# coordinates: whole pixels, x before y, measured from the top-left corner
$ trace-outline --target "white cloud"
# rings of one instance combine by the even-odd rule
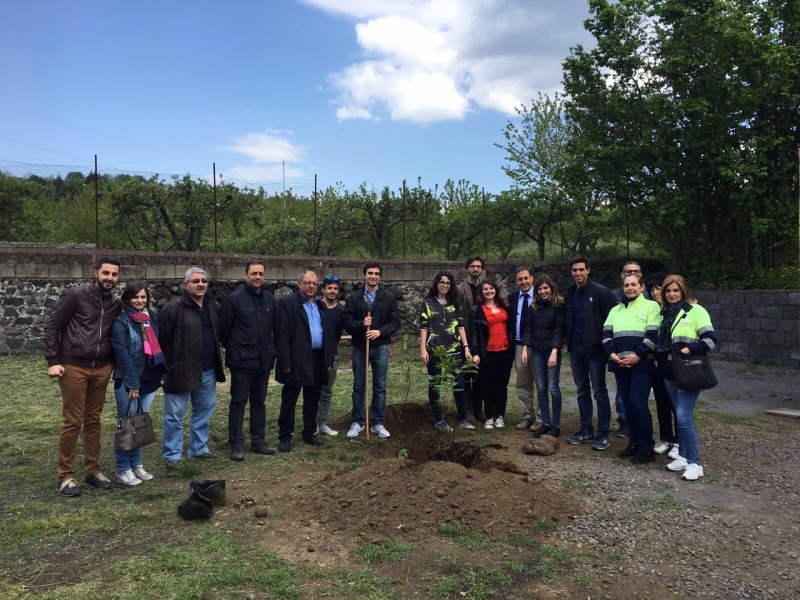
[[[301,169],[289,166],[285,166],[285,174],[284,167],[280,164],[275,165],[236,165],[230,168],[224,175],[225,180],[231,179],[264,182],[279,182],[283,180],[284,174],[286,179],[290,180],[299,178],[304,174]]]
[[[263,133],[254,133],[246,134],[234,140],[233,144],[222,148],[227,151],[246,156],[257,164],[281,162],[301,162],[306,149],[289,141],[285,136],[292,133],[275,130],[268,130]]]
[[[224,173],[226,179],[230,178],[257,181],[280,181],[284,178],[299,178],[304,174],[300,166],[305,160],[306,147],[294,143],[288,139],[292,132],[276,130],[268,130],[261,132],[245,134],[237,138],[229,145],[222,149],[249,159],[249,164],[235,164],[227,169]]]
[[[447,0],[300,0],[309,5],[354,20],[356,39],[363,53],[362,60],[346,66],[330,77],[339,93],[336,115],[340,119],[379,119],[385,115],[392,119],[424,123],[442,120],[458,120],[477,107],[514,115],[514,108],[528,102],[540,92],[551,93],[561,88],[561,64],[576,43],[590,44],[590,38],[581,26],[588,13],[586,0]]]

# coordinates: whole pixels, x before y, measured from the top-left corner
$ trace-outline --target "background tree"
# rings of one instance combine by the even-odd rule
[[[589,188],[623,210],[631,236],[648,241],[671,256],[676,267],[706,280],[718,282],[747,279],[752,271],[797,261],[797,174],[796,149],[800,143],[796,116],[800,107],[800,3],[786,0],[618,0],[591,0],[587,27],[598,43],[590,52],[577,45],[565,63],[566,115],[577,125],[571,148],[578,161],[585,163]]]

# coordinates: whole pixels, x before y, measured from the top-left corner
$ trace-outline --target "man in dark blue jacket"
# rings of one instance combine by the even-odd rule
[[[572,446],[591,441],[594,450],[605,450],[610,445],[608,440],[611,414],[610,402],[605,377],[607,360],[602,348],[602,333],[604,322],[610,311],[617,303],[610,289],[589,279],[590,268],[588,260],[582,257],[575,257],[569,264],[574,283],[568,290],[565,303],[567,310],[567,342],[573,376],[577,390],[577,397],[580,419],[580,430],[567,440]],[[592,393],[597,407],[597,434],[595,437],[592,422],[593,413]]]
[[[250,439],[252,452],[267,455],[275,454],[275,449],[265,445],[266,421],[266,410],[265,403],[270,372],[274,365],[276,355],[273,340],[273,327],[276,302],[274,296],[264,288],[265,265],[258,261],[248,261],[245,266],[245,285],[234,291],[223,301],[220,311],[221,341],[226,350],[225,363],[231,373],[231,397],[228,422],[231,461],[244,461],[244,437],[243,428],[245,409],[249,398],[250,406]]]
[[[318,277],[313,271],[305,271],[299,281],[299,290],[278,301],[275,325],[275,342],[277,353],[276,378],[283,386],[278,424],[279,430],[279,452],[291,452],[291,441],[295,427],[295,410],[299,393],[303,391],[303,419],[302,440],[313,447],[325,445],[316,435],[318,405],[322,389],[327,380],[328,370],[332,367],[334,355],[333,336],[327,322],[325,304],[315,296],[318,288]]]
[[[353,384],[351,426],[346,437],[354,438],[365,429],[366,416],[365,405],[367,361],[372,367],[372,399],[369,416],[370,422],[370,431],[386,439],[391,435],[384,425],[384,416],[386,400],[386,384],[391,336],[400,329],[400,316],[394,295],[379,286],[382,270],[378,263],[370,262],[365,264],[362,270],[365,282],[364,290],[357,290],[347,298],[343,317],[345,329],[352,335],[353,351]],[[367,339],[370,343],[367,357]]]

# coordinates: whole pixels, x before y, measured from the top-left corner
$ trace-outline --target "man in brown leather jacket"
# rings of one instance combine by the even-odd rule
[[[59,461],[58,468],[59,492],[68,498],[81,495],[81,489],[75,479],[75,467],[77,440],[83,427],[85,482],[93,487],[109,491],[113,485],[102,473],[99,466],[102,411],[107,387],[113,368],[109,334],[113,321],[121,312],[121,301],[112,293],[118,281],[120,273],[120,260],[103,256],[95,264],[95,281],[69,289],[59,298],[44,329],[44,344],[49,376],[59,379],[63,405],[63,423],[59,443]]]

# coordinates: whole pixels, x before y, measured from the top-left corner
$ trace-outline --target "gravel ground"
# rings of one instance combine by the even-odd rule
[[[562,441],[557,460],[535,456],[522,458],[529,463],[532,482],[574,490],[585,505],[568,526],[557,530],[554,537],[565,546],[607,556],[609,561],[582,565],[579,569],[593,581],[589,598],[669,598],[674,597],[800,599],[800,488],[796,479],[800,466],[800,420],[761,415],[768,408],[798,408],[799,371],[744,363],[716,362],[720,386],[702,394],[697,416],[700,444],[706,475],[699,482],[686,482],[664,468],[666,458],[642,467],[616,458],[625,441],[618,438],[606,452],[593,452],[587,445],[572,447]],[[564,409],[574,411],[574,388],[562,383],[572,400]],[[576,426],[575,414],[566,424]],[[568,366],[562,379],[570,380]]]

